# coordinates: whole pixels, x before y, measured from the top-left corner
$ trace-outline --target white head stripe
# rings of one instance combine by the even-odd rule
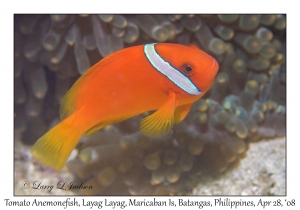
[[[147,58],[153,67],[158,71],[164,75],[171,81],[180,88],[186,92],[192,95],[198,95],[202,93],[192,82],[192,81],[178,70],[177,69],[173,67],[158,54],[155,49],[155,43],[151,44],[146,44],[144,47],[144,52]]]

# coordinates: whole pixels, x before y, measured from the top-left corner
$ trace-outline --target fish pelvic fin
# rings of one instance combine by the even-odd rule
[[[66,162],[72,151],[78,142],[82,134],[83,133],[79,131],[70,124],[65,123],[69,118],[66,119],[54,127],[49,131],[37,140],[37,141],[33,146],[31,150],[32,155],[34,159],[41,163],[42,165],[54,168],[55,172],[59,172]]]
[[[165,135],[170,131],[173,126],[174,122],[174,109],[175,111],[177,101],[176,100],[176,94],[170,91],[168,99],[164,105],[154,113],[151,115],[143,119],[140,124],[140,128],[141,132],[147,136],[155,138],[157,138],[161,137]]]
[[[179,123],[186,117],[190,110],[193,104],[194,103],[189,103],[191,104],[187,104],[179,106],[176,107],[174,115],[174,124],[178,124]]]

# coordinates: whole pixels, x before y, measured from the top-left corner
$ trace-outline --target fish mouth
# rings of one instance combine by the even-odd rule
[[[213,61],[211,68],[213,68],[216,64],[216,60],[214,58]]]
[[[219,68],[218,61],[217,63],[216,59],[213,58],[212,66],[211,67],[211,71],[212,69],[215,73],[216,75],[217,73]]]

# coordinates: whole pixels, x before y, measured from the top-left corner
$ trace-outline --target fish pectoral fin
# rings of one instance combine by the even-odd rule
[[[173,126],[174,122],[174,112],[176,105],[176,94],[172,92],[170,92],[168,99],[164,105],[154,113],[151,115],[143,119],[140,124],[140,128],[141,132],[147,136],[157,138],[161,137],[165,135],[170,131]]]
[[[176,107],[174,115],[174,124],[178,124],[179,123],[186,117],[189,112],[191,108],[193,103],[189,103],[191,104],[187,104]]]

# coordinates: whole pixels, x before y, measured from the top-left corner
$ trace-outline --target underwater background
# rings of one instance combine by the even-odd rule
[[[206,194],[200,188],[212,180],[218,180],[240,167],[242,160],[247,157],[249,148],[259,141],[269,139],[263,148],[276,148],[267,151],[273,155],[274,165],[285,156],[285,138],[274,146],[272,139],[286,137],[286,16],[277,14],[209,15],[189,15],[185,14],[173,15],[72,15],[21,15],[14,15],[14,139],[15,163],[14,172],[15,194],[43,195],[60,194],[91,195],[171,195]],[[194,104],[191,111],[184,121],[174,127],[171,133],[161,139],[151,139],[139,133],[139,123],[148,113],[132,118],[120,123],[108,126],[91,136],[82,138],[62,171],[57,174],[54,170],[42,166],[31,157],[30,149],[37,139],[59,122],[59,106],[63,96],[80,75],[102,58],[116,51],[131,46],[155,42],[166,42],[186,44],[193,43],[217,59],[220,67],[214,85],[202,98]],[[65,190],[34,190],[33,186],[54,184],[61,182],[67,185],[75,181],[79,189]],[[258,191],[252,194],[267,195],[278,195],[286,191]],[[31,189],[23,186],[24,180],[28,180]],[[273,175],[266,173],[263,177],[267,180]],[[278,188],[285,189],[285,182],[282,182]],[[263,150],[256,155],[262,156]],[[254,166],[251,173],[256,173]]]

